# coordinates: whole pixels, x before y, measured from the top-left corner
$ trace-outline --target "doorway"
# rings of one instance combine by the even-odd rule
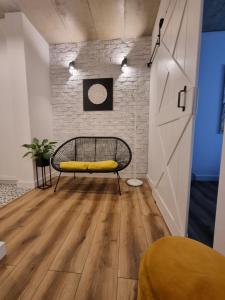
[[[203,24],[203,29],[201,43],[199,79],[199,88],[198,105],[195,126],[193,155],[192,168],[192,178],[190,194],[189,216],[188,221],[188,236],[213,248],[215,219],[216,213],[221,157],[223,138],[224,116],[225,90],[225,29],[220,31],[207,31],[207,28],[211,29],[213,24],[207,25],[209,13],[213,8],[209,1],[205,1]]]

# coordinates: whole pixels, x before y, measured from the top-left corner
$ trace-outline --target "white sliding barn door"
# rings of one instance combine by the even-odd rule
[[[199,43],[201,31],[202,0],[162,0],[153,34],[153,47],[158,33],[158,23],[161,17],[165,19],[161,31],[161,42],[151,69],[150,104],[149,157],[149,177],[153,190],[153,194],[158,205],[172,233],[178,235],[185,235],[187,222],[191,173],[192,148],[193,130],[193,123],[195,110],[196,88],[196,83],[198,64]]]

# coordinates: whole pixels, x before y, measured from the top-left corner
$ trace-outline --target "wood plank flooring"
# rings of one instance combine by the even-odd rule
[[[202,181],[193,181],[191,185],[190,200],[189,215],[188,232],[188,236],[191,238],[201,242],[211,247],[213,247],[215,221],[217,200],[218,188],[218,182]]]
[[[122,196],[118,196],[116,179],[92,178],[82,178],[62,177],[56,194],[52,188],[44,191],[34,190],[0,209],[0,240],[6,241],[7,255],[0,263],[0,299],[12,300],[19,299],[39,299],[110,300],[125,300],[136,299],[139,262],[145,250],[156,240],[170,234],[152,197],[151,191],[146,181],[142,187],[136,188],[128,187],[125,182],[121,180]]]

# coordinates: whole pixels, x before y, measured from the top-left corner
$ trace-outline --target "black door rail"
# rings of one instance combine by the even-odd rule
[[[150,60],[147,64],[148,67],[150,68],[154,60],[157,50],[160,45],[161,39],[161,29],[163,25],[164,21],[164,18],[161,18],[159,22],[159,30],[156,43],[154,47],[154,49],[151,56]]]

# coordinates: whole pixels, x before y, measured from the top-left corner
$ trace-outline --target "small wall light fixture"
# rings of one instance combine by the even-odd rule
[[[121,69],[125,66],[126,67],[128,62],[127,57],[124,57],[121,63]]]
[[[69,65],[69,71],[71,75],[74,75],[76,69],[75,64],[75,60],[74,60],[70,62]]]

